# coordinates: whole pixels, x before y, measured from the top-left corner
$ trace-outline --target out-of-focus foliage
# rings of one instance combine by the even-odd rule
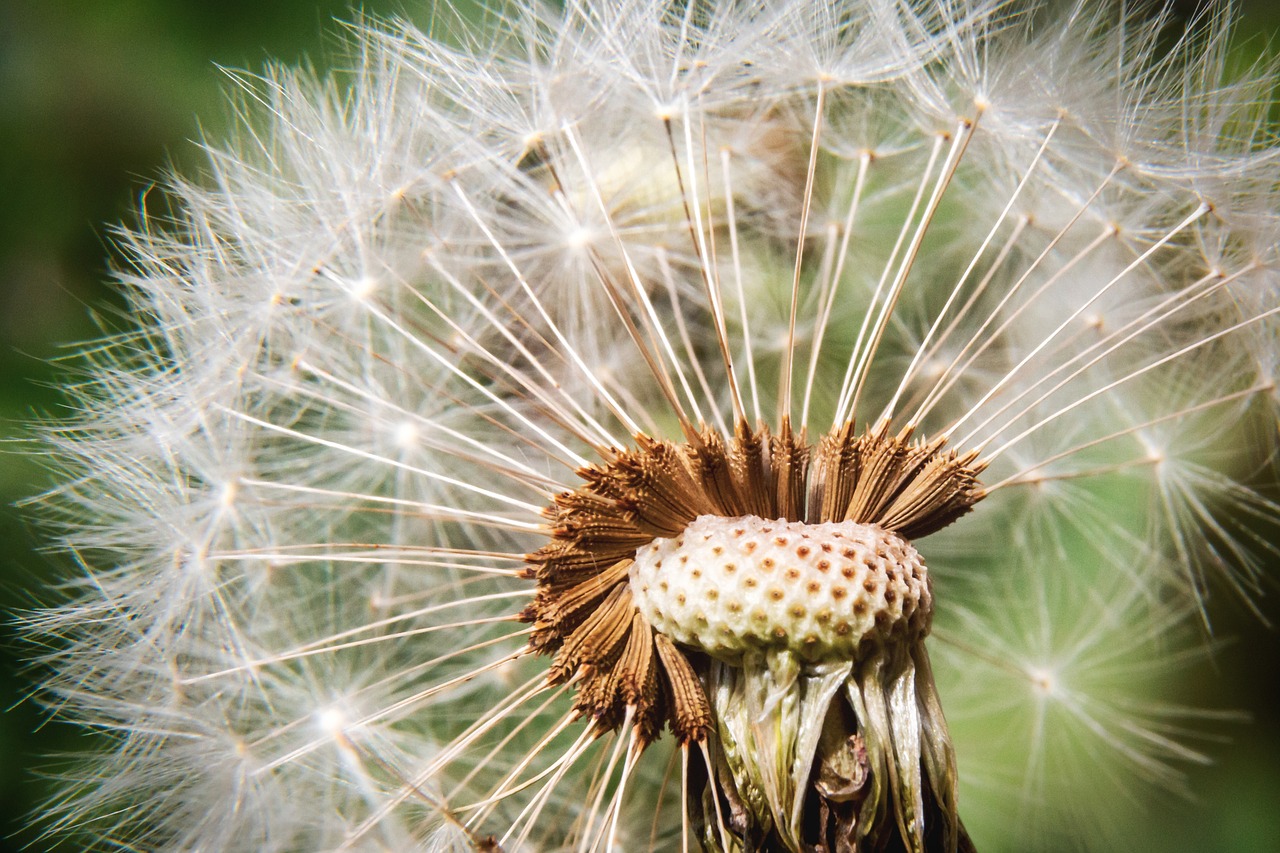
[[[0,440],[16,437],[33,411],[57,414],[58,395],[47,387],[61,346],[96,336],[95,314],[112,327],[113,298],[108,287],[109,223],[126,218],[168,159],[195,163],[193,139],[202,131],[216,139],[227,110],[223,92],[230,83],[216,66],[257,68],[266,60],[326,62],[325,40],[339,30],[333,20],[350,17],[349,0],[55,0],[6,0],[0,7],[0,326]],[[1280,718],[1275,693],[1280,675],[1276,636],[1246,613],[1214,613],[1214,634],[1238,639],[1231,654],[1223,655],[1222,678],[1203,686],[1204,705],[1247,709],[1253,723],[1233,729],[1234,742],[1215,752],[1219,764],[1195,776],[1202,802],[1152,816],[1149,850],[1280,850]],[[31,842],[19,827],[47,792],[32,768],[57,769],[49,755],[75,749],[80,736],[56,724],[41,729],[42,711],[23,697],[31,682],[21,674],[22,645],[7,625],[0,627],[0,682],[5,707],[14,706],[0,721],[0,850]],[[0,602],[6,610],[36,602],[53,574],[11,504],[42,487],[39,463],[15,453],[0,453]],[[1245,6],[1238,56],[1246,63],[1266,50],[1280,28],[1280,9],[1269,0],[1250,0]],[[375,16],[404,12],[423,25],[431,20],[430,0],[364,0],[362,10]],[[1274,616],[1278,611],[1274,599],[1263,606]],[[1196,3],[1181,3],[1178,9],[1187,15]]]

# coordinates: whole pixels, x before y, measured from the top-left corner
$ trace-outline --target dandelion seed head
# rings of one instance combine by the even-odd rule
[[[349,285],[349,291],[353,300],[358,301],[362,301],[368,298],[375,292],[378,287],[378,283],[377,279],[371,276],[364,276],[352,281]]]
[[[340,708],[328,707],[317,711],[315,717],[317,725],[322,732],[330,737],[336,737],[342,734],[347,724],[347,717]]]
[[[1105,2],[1057,10],[1005,2],[625,3],[492,10],[486,30],[428,34],[402,23],[354,26],[351,69],[330,79],[279,68],[239,76],[244,127],[209,151],[206,181],[169,180],[175,213],[122,232],[123,283],[137,324],[84,353],[86,378],[68,390],[79,415],[46,431],[63,477],[46,506],[78,573],[65,603],[30,617],[33,634],[47,638],[47,698],[71,719],[111,734],[48,810],[53,826],[143,848],[254,849],[959,849],[1025,830],[1025,847],[1047,849],[1111,819],[1137,779],[1180,791],[1217,716],[1179,705],[1176,682],[1200,658],[1207,597],[1222,589],[1256,610],[1274,567],[1278,299],[1276,155],[1263,118],[1265,73],[1224,78],[1227,17],[1211,14],[1166,49],[1159,23]]]
[[[1053,669],[1040,666],[1030,668],[1028,672],[1032,689],[1045,698],[1051,698],[1058,694],[1060,689],[1059,679]]]
[[[395,425],[393,432],[395,444],[399,447],[406,450],[414,448],[417,444],[420,436],[418,425],[409,421],[403,421]]]

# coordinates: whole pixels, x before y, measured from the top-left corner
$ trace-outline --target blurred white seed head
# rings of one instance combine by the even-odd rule
[[[29,618],[47,645],[45,695],[63,717],[105,733],[100,749],[70,772],[45,826],[133,849],[363,850],[749,849],[753,844],[956,849],[968,833],[979,848],[1105,846],[1140,783],[1181,789],[1215,714],[1179,705],[1178,678],[1199,653],[1205,596],[1221,591],[1258,610],[1276,561],[1274,501],[1280,318],[1280,162],[1266,127],[1267,69],[1225,77],[1228,13],[1213,14],[1182,35],[1111,3],[1027,4],[991,0],[720,3],[623,2],[493,10],[484,24],[425,33],[403,24],[353,26],[352,70],[322,79],[281,67],[240,78],[245,119],[232,140],[211,144],[205,177],[170,180],[171,215],[147,213],[121,239],[135,324],[84,352],[86,377],[67,388],[78,415],[46,430],[64,479],[44,504],[78,570],[64,602]],[[796,527],[878,525],[859,548],[909,540],[933,614],[904,640],[882,625],[831,661],[696,607],[667,622],[633,602],[637,550],[722,560],[671,542],[699,516]],[[838,586],[809,554],[803,575],[821,594],[788,586],[766,630],[787,634],[792,604],[815,621]],[[754,650],[723,660],[698,634],[737,631]],[[865,592],[883,613],[905,610],[882,586]],[[690,580],[697,596],[755,592]],[[907,565],[880,555],[886,579]]]

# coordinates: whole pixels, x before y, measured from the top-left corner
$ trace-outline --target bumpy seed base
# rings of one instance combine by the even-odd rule
[[[750,649],[787,648],[807,660],[858,659],[864,643],[910,641],[928,633],[932,610],[930,583],[919,553],[903,538],[878,526],[849,522],[810,524],[745,516],[730,518],[702,514],[674,538],[658,538],[638,550],[628,576],[636,605],[655,630],[730,663]]]

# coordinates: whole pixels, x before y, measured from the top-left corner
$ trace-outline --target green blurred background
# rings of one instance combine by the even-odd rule
[[[197,168],[200,158],[193,142],[201,129],[217,140],[229,116],[223,93],[229,83],[216,66],[259,69],[268,57],[291,63],[306,59],[321,67],[341,59],[339,21],[353,17],[347,0],[0,0],[0,440],[14,440],[34,414],[60,414],[52,362],[72,344],[96,336],[95,313],[110,316],[117,303],[108,286],[109,224],[129,219],[139,193],[169,164]],[[1254,721],[1230,731],[1232,739],[1213,751],[1218,763],[1193,777],[1200,802],[1164,801],[1151,807],[1145,851],[1280,851],[1280,713],[1277,709],[1280,661],[1278,636],[1247,615],[1226,610],[1214,616],[1216,633],[1236,639],[1219,656],[1217,675],[1196,688],[1197,698],[1207,707],[1246,709]],[[20,660],[28,652],[10,624],[0,625],[0,735],[0,849],[47,849],[22,824],[50,790],[32,769],[56,766],[48,756],[76,749],[86,737],[58,723],[46,724],[39,706],[25,698],[31,687]],[[38,464],[18,452],[20,446],[0,444],[0,609],[6,612],[40,601],[42,589],[56,574],[13,503],[40,490],[46,482]],[[1280,2],[1248,0],[1238,41],[1241,59],[1276,52],[1270,41],[1280,29]],[[359,7],[374,15],[404,14],[423,25],[431,20],[431,0],[368,0]],[[1280,622],[1275,595],[1267,610]],[[1184,16],[1197,4],[1179,4]]]

